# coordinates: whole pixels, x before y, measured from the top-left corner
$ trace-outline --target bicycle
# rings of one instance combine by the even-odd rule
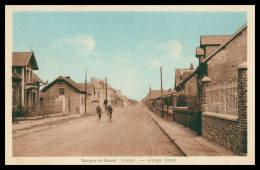
[[[113,121],[112,120],[112,111],[109,111],[109,122]]]

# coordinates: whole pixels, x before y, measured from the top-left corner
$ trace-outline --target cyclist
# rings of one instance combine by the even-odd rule
[[[100,106],[98,105],[96,109],[97,115],[97,122],[100,122],[102,111]]]
[[[112,119],[112,115],[113,109],[109,104],[108,109],[109,117],[110,123]]]

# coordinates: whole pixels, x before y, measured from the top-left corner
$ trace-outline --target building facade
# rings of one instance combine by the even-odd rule
[[[202,133],[204,137],[233,151],[237,153],[247,153],[247,67],[246,63],[247,59],[247,25],[244,26],[231,36],[212,53],[201,62],[206,65],[206,72],[204,77],[202,80]],[[204,83],[203,80],[206,76],[209,81]]]
[[[64,112],[77,113],[84,113],[85,111],[85,88],[84,88],[80,85],[74,81],[68,76],[66,77],[60,76],[44,87],[41,91],[42,93],[41,97],[41,101],[44,103],[53,102],[57,105],[62,105],[62,111]],[[88,103],[91,99],[91,95],[88,90],[86,97],[87,96]]]
[[[12,80],[13,102],[13,107],[17,107],[19,104],[23,107],[26,106],[30,106],[39,104],[39,89],[43,82],[33,71],[39,69],[37,63],[34,52],[32,51],[30,52],[13,52],[12,55]]]
[[[101,106],[103,107],[105,105],[105,101],[107,98],[107,105],[118,106],[123,104],[123,99],[121,95],[121,92],[122,91],[113,89],[107,82],[107,79],[103,80],[92,77],[90,82],[88,83],[92,96],[92,103],[96,103]]]

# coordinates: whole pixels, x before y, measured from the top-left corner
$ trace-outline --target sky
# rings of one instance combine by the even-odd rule
[[[130,99],[141,100],[148,94],[150,84],[152,90],[158,90],[161,88],[160,77],[160,66],[162,66],[163,84],[163,90],[174,89],[175,73],[175,69],[180,68],[189,68],[191,63],[196,67],[198,66],[198,60],[195,56],[196,47],[200,46],[200,35],[232,35],[247,22],[247,12],[190,12],[132,12],[126,11],[104,12],[100,11],[84,12],[16,12],[13,13],[13,52],[26,51],[34,51],[39,68],[39,70],[34,72],[45,82],[50,82],[54,80],[59,76],[68,76],[76,82],[80,83],[85,81],[85,71],[87,67],[87,81],[89,82],[92,76],[101,79],[107,78],[108,82],[114,89],[119,90]]]

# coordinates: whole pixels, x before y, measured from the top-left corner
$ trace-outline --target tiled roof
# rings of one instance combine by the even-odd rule
[[[42,91],[46,91],[47,89],[48,88],[54,84],[57,80],[63,80],[65,81],[76,89],[80,92],[83,93],[85,92],[85,88],[82,88],[81,85],[80,85],[74,81],[72,79],[61,76],[59,76],[59,77],[47,85],[42,89]]]
[[[222,43],[224,44],[219,45],[221,46],[217,48],[212,54],[202,61],[202,63],[204,63],[208,61],[214,56],[224,47],[230,42],[238,35],[239,35],[239,33],[246,29],[247,29],[247,24],[246,24],[243,26],[231,36],[227,39],[226,40],[226,41]]]
[[[30,60],[32,56],[34,61],[33,68],[34,69],[38,70],[38,66],[34,55],[33,52],[13,52],[12,55],[12,66],[27,66],[27,65]]]
[[[201,36],[200,39],[200,44],[201,46],[208,45],[220,45],[227,41],[230,37],[231,38],[232,35],[216,35],[214,36]]]
[[[72,79],[60,76],[61,78],[60,79],[64,78],[63,79],[65,80],[77,89],[82,92],[85,92],[85,89],[80,86],[79,84],[72,80]]]
[[[45,83],[34,73],[32,75],[34,83],[35,82]]]
[[[155,99],[159,97],[161,97],[161,90],[151,90],[151,92],[149,92],[147,96],[147,99],[150,99],[150,93],[151,93],[151,99]],[[163,90],[163,95],[166,94],[169,94],[167,92],[169,91],[167,90]]]
[[[204,50],[202,48],[198,47],[196,49],[196,56],[200,56],[204,55]]]
[[[87,92],[88,94],[92,94],[93,88],[92,83],[88,82],[90,83],[87,83]],[[82,89],[84,89],[85,92],[85,83],[78,83],[78,85],[80,85]]]

